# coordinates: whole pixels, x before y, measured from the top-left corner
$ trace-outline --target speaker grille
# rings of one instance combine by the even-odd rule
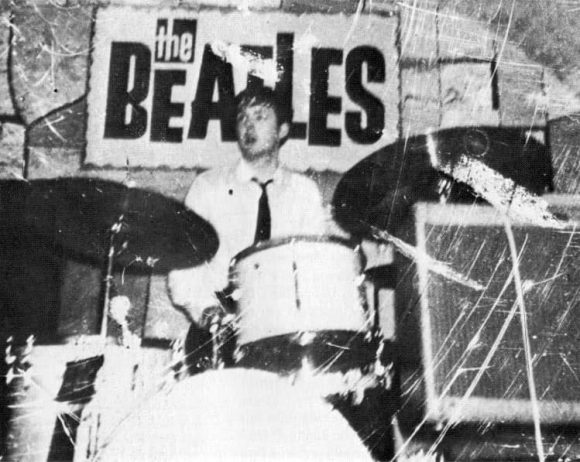
[[[528,422],[532,419],[521,326],[514,285],[511,279],[512,263],[502,219],[491,207],[460,205],[419,204],[416,208],[416,242],[420,251],[433,258],[446,262],[456,271],[483,285],[486,289],[478,291],[429,271],[427,258],[419,258],[416,264],[403,269],[404,278],[412,278],[412,291],[405,293],[405,309],[400,313],[400,328],[398,333],[403,345],[410,345],[404,336],[419,333],[420,355],[424,378],[427,417],[434,420]],[[523,282],[535,381],[543,421],[555,423],[580,422],[580,234],[576,230],[580,209],[579,198],[551,198],[554,212],[570,218],[570,226],[563,230],[550,229],[514,224],[513,229],[520,258],[519,267]],[[404,352],[403,361],[413,362],[413,347]]]

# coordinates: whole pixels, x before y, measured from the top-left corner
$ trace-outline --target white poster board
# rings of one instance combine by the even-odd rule
[[[106,7],[98,10],[93,44],[88,97],[89,104],[86,165],[119,168],[132,167],[207,168],[221,165],[239,156],[235,141],[235,116],[232,112],[234,95],[249,85],[272,86],[293,111],[293,124],[290,138],[282,150],[282,160],[291,167],[300,170],[331,170],[343,172],[374,151],[396,139],[399,114],[399,74],[397,66],[396,19],[367,15],[339,15],[202,11],[171,9],[164,10],[128,7]]]

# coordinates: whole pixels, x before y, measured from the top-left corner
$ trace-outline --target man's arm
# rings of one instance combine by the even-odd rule
[[[194,268],[189,268],[171,271],[168,275],[167,284],[169,295],[173,304],[185,308],[191,315],[194,321],[199,322],[203,312],[208,307],[215,306],[218,302],[209,282],[211,270],[207,268],[208,263],[203,266]]]
[[[204,309],[216,304],[213,283],[213,272],[212,263],[206,263],[198,267],[175,270],[168,273],[167,284],[170,298],[173,304],[184,308],[191,314],[194,320],[198,323]],[[184,201],[185,205],[211,224],[211,185],[203,175],[199,175],[192,184]]]
[[[185,206],[210,223],[212,222],[211,217],[212,185],[203,173],[197,176],[193,182],[184,200]]]

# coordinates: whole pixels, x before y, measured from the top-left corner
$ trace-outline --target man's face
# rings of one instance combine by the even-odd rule
[[[236,126],[238,142],[243,158],[249,161],[253,161],[274,155],[277,151],[281,138],[287,133],[287,124],[278,125],[277,117],[273,108],[265,105],[251,105],[242,109],[238,114]]]

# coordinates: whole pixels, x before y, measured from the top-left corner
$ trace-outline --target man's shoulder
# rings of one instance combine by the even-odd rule
[[[202,212],[204,208],[213,206],[216,198],[228,183],[231,176],[231,166],[221,166],[206,170],[196,175],[191,184],[185,198],[185,204],[189,207],[206,216],[209,212]]]
[[[294,186],[300,188],[312,189],[319,190],[317,183],[310,177],[304,173],[303,173],[283,167],[284,174],[290,183]]]
[[[199,184],[208,185],[218,185],[229,180],[232,176],[235,170],[235,165],[223,165],[225,166],[214,167],[197,174],[193,181],[193,185]]]

